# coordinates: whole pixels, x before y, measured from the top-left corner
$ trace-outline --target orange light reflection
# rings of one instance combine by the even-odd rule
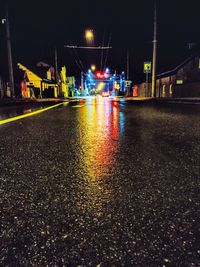
[[[112,169],[118,167],[116,158],[118,151],[118,141],[120,133],[119,120],[119,107],[118,102],[112,105],[109,99],[100,97],[96,98],[92,98],[90,102],[83,108],[79,110],[80,136],[80,145],[82,149],[82,155],[80,155],[80,160],[84,174],[84,178],[86,182],[85,189],[84,189],[87,196],[87,200],[84,204],[81,199],[78,206],[84,209],[86,208],[94,213],[94,216],[100,216],[104,205],[109,202],[112,194],[112,187],[107,184],[110,184],[107,179],[112,179],[113,172]]]

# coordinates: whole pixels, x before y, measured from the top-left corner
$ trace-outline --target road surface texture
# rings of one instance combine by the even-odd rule
[[[0,221],[0,266],[96,266],[100,267],[115,266],[172,266],[183,267],[200,266],[200,179],[199,174],[200,139],[199,109],[197,106],[171,105],[160,106],[112,101],[108,98],[88,98],[85,102],[73,103],[55,108],[37,115],[0,126]]]

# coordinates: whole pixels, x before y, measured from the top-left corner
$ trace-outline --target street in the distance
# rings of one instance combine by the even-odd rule
[[[162,105],[152,104],[136,104],[104,97],[89,97],[76,102],[71,102],[67,105],[62,105],[42,113],[9,123],[0,126],[0,147],[1,153],[0,170],[0,213],[1,221],[0,266],[6,266],[200,266],[200,243],[199,224],[200,212],[199,189],[199,109],[197,105],[169,104]]]

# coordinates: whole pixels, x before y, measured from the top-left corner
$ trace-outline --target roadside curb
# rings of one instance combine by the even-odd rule
[[[165,104],[164,103],[168,104],[166,103],[178,104],[176,103],[185,104],[200,104],[200,98],[168,98],[147,98],[128,97],[124,98],[125,101],[139,103],[139,102],[144,103],[157,103],[157,104],[161,103]]]

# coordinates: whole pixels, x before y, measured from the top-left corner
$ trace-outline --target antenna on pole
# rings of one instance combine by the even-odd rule
[[[153,56],[152,73],[152,92],[151,96],[154,97],[156,97],[156,68],[157,52],[157,2],[158,1],[154,0],[154,26],[153,43]]]

